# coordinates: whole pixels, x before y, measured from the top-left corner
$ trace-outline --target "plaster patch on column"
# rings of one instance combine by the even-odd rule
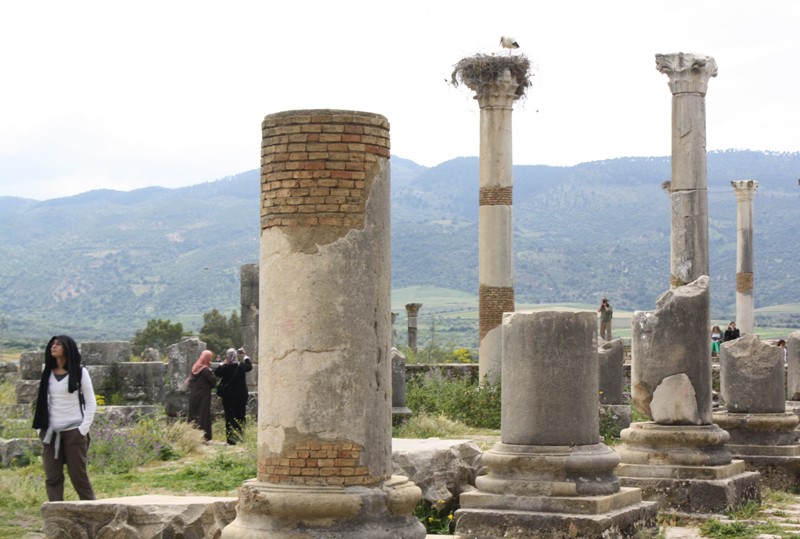
[[[698,409],[696,393],[690,378],[684,373],[665,377],[654,390],[650,407],[653,419],[657,423],[665,425],[677,424],[682,425],[691,424],[698,425],[702,424]]]

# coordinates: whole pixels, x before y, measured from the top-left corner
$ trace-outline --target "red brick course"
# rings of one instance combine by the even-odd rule
[[[481,285],[479,289],[479,338],[482,340],[489,331],[499,326],[502,322],[502,316],[504,312],[512,312],[515,310],[514,297],[514,287],[494,287]]]
[[[339,111],[292,111],[267,116],[262,123],[261,178],[261,224],[264,229],[274,226],[306,225],[341,226],[358,228],[364,225],[366,202],[378,160],[390,157],[389,124],[383,116],[366,113]]]
[[[259,478],[268,482],[323,486],[328,485],[344,486],[363,485],[372,485],[380,483],[382,478],[370,477],[368,467],[359,465],[362,449],[359,445],[348,442],[302,442],[280,456],[265,459],[259,463]]]
[[[479,206],[490,205],[512,205],[512,187],[485,187],[479,189]]]

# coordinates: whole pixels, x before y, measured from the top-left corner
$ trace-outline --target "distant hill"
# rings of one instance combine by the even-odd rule
[[[239,265],[259,261],[259,174],[256,170],[177,190],[155,187],[127,192],[99,190],[43,202],[0,196],[0,341],[44,338],[56,332],[69,332],[82,339],[128,339],[151,318],[166,318],[197,331],[204,313],[214,308],[226,313],[239,308]],[[656,297],[668,288],[670,207],[661,183],[670,177],[669,157],[612,159],[566,167],[514,166],[515,292],[519,303],[595,303],[605,294],[622,310],[653,309]],[[800,154],[727,151],[708,153],[710,253],[712,285],[712,309],[716,317],[731,317],[735,308],[736,203],[730,180],[752,178],[761,183],[754,201],[756,306],[800,303],[800,189]],[[457,158],[431,168],[392,156],[392,266],[394,287],[440,287],[475,295],[478,287],[478,158]]]

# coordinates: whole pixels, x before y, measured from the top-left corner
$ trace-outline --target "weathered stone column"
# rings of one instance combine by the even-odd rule
[[[416,353],[418,348],[417,342],[418,320],[418,314],[422,306],[422,303],[410,303],[405,305],[407,313],[407,335],[408,347]]]
[[[779,347],[761,342],[756,335],[749,333],[740,338],[722,344],[720,352],[720,383],[725,409],[713,413],[713,421],[731,435],[726,447],[735,458],[745,461],[748,470],[759,472],[761,485],[775,490],[793,490],[800,486],[800,446],[795,429],[800,421],[796,414],[785,410],[783,351]]]
[[[241,321],[243,346],[254,364],[254,369],[247,374],[248,385],[253,392],[257,386],[258,374],[258,335],[259,313],[259,264],[242,264],[240,268],[240,285]]]
[[[372,113],[332,110],[287,111],[267,116],[263,123],[261,197],[260,305],[270,305],[260,317],[260,352],[257,478],[242,484],[236,520],[223,530],[224,539],[257,537],[360,538],[423,538],[426,530],[411,513],[421,494],[419,488],[402,476],[392,476],[391,429],[389,124],[383,116]]]
[[[657,504],[641,501],[641,492],[635,488],[621,488],[613,471],[619,460],[618,454],[599,441],[598,398],[597,326],[594,313],[505,313],[502,326],[503,361],[502,368],[502,414],[501,441],[483,455],[483,463],[490,472],[476,478],[477,490],[463,493],[460,499],[461,507],[456,514],[458,536],[466,538],[509,537],[633,537],[636,529],[655,525]]]
[[[513,170],[512,149],[512,106],[529,85],[529,62],[525,56],[498,56],[479,55],[459,61],[453,74],[474,92],[480,108],[479,225],[479,377],[494,379],[501,373],[501,325],[503,313],[515,311],[513,280],[513,231],[512,208]]]
[[[613,422],[615,431],[617,435],[621,430],[630,426],[631,420],[631,408],[629,404],[625,404],[623,395],[624,385],[624,341],[620,339],[614,339],[601,344],[597,349],[599,372],[598,376],[599,384],[598,391],[600,403],[600,412],[605,415],[607,421]]]
[[[753,271],[754,267],[753,252],[753,200],[759,182],[752,180],[737,180],[731,182],[737,201],[737,221],[736,294],[736,324],[742,333],[752,333],[754,329],[754,299],[753,290],[754,284]]]
[[[632,354],[631,387],[633,404],[654,421],[633,424],[622,432],[621,462],[617,469],[622,485],[641,488],[645,499],[659,501],[662,508],[691,513],[719,512],[760,498],[757,473],[746,472],[744,462],[733,460],[725,445],[729,438],[728,433],[712,423],[711,364],[708,331],[710,324],[710,280],[708,276],[708,243],[704,98],[709,78],[717,74],[716,62],[711,57],[680,53],[656,56],[657,70],[669,75],[672,94],[672,179],[669,186],[672,207],[670,289],[656,300],[656,311],[636,312],[632,318]]]
[[[670,186],[670,194],[672,210],[670,287],[678,287],[689,283],[704,275],[709,275],[706,145],[705,96],[709,79],[717,75],[717,66],[713,57],[701,55],[678,53],[676,54],[656,54],[657,70],[669,76],[669,86],[672,93],[672,176]]]

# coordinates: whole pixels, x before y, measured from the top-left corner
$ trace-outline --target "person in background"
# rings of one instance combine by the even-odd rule
[[[740,338],[740,332],[736,325],[734,321],[731,321],[729,325],[724,334],[723,342],[727,342]]]
[[[211,395],[211,391],[216,385],[216,378],[211,370],[210,366],[213,355],[211,351],[205,349],[201,354],[193,366],[188,380],[190,389],[188,416],[188,420],[194,423],[203,430],[206,443],[210,442],[212,438]]]
[[[86,368],[81,365],[81,355],[75,341],[70,336],[60,335],[51,338],[45,351],[45,359],[34,413],[33,428],[39,430],[39,435],[43,442],[42,460],[45,474],[45,486],[49,501],[64,501],[64,467],[65,463],[73,487],[81,500],[95,500],[95,495],[87,471],[87,462],[89,443],[89,430],[93,422],[96,408],[96,402],[91,378]]]
[[[723,333],[721,329],[718,325],[714,325],[711,330],[711,348],[712,356],[718,356],[720,349],[720,344],[723,338]]]
[[[784,365],[788,365],[788,352],[786,348],[786,342],[784,339],[780,339],[777,343],[777,347],[782,349],[783,353]]]
[[[601,304],[597,310],[600,314],[600,337],[606,341],[612,340],[611,326],[612,324],[613,310],[608,299],[603,297]]]
[[[231,348],[226,351],[224,362],[215,369],[214,374],[221,379],[216,392],[222,398],[226,427],[226,436],[228,445],[234,445],[241,439],[246,419],[246,409],[249,396],[246,383],[246,373],[253,369],[251,360],[246,354],[243,348],[236,350]]]

